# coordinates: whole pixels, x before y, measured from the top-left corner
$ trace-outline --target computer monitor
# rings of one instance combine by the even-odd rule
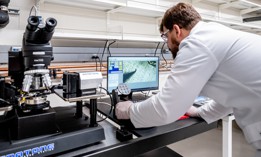
[[[142,56],[109,56],[107,59],[107,90],[111,93],[114,88],[115,90],[120,83],[124,83],[128,85],[128,86],[133,92],[137,91],[141,91],[156,90],[159,88],[159,57],[155,56],[148,56],[150,57]]]

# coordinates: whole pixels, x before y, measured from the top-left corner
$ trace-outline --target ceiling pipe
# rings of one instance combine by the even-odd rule
[[[243,22],[248,22],[261,21],[261,16],[257,16],[255,17],[243,18]]]

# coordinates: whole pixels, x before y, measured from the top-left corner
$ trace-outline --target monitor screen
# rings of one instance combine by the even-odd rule
[[[107,60],[107,90],[111,93],[113,89],[116,89],[119,84],[123,83],[127,84],[130,89],[135,92],[136,91],[140,91],[155,90],[159,88],[159,58],[156,56],[144,57],[146,56],[110,56]]]

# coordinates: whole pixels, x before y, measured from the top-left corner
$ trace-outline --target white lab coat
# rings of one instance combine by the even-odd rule
[[[213,23],[199,22],[191,31],[189,35],[180,43],[179,50],[172,69],[164,85],[158,94],[143,102],[132,105],[130,109],[130,118],[135,127],[146,127],[164,125],[175,121],[189,109],[195,99],[199,94],[207,96],[217,101],[216,106],[212,106],[210,110],[217,111],[216,113],[208,114],[208,109],[202,109],[200,114],[209,123],[228,114],[232,109],[238,124],[244,131],[247,140],[250,144],[256,141],[261,141],[261,50],[261,36],[253,34],[237,31],[217,23]]]

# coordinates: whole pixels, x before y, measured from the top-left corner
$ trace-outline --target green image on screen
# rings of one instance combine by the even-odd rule
[[[123,83],[127,83],[144,82],[151,82],[156,80],[157,78],[157,76],[156,71],[157,73],[156,61],[125,61],[123,65]]]

